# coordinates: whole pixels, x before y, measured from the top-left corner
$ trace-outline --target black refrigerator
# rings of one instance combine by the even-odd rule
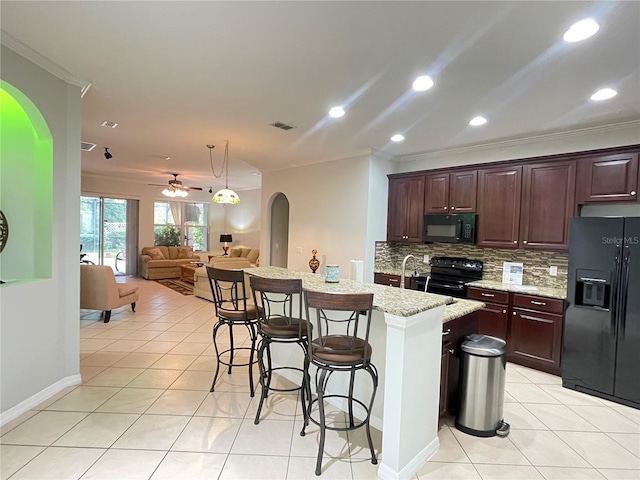
[[[577,217],[571,219],[567,300],[568,304],[565,320],[562,360],[562,386],[640,409],[640,217]]]

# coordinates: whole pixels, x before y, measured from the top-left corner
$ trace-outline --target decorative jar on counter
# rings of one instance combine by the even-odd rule
[[[325,282],[330,283],[338,283],[340,279],[339,265],[328,265],[330,264],[326,265],[326,273]]]

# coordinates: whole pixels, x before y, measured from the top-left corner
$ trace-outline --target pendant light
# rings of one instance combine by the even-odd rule
[[[240,201],[239,196],[232,190],[228,188],[228,171],[229,165],[228,140],[225,145],[225,150],[221,173],[217,175],[213,167],[212,153],[213,145],[207,145],[207,148],[209,148],[210,160],[212,172],[216,178],[220,178],[225,170],[226,168],[226,173],[225,188],[216,192],[212,198],[212,202],[223,204],[238,204]]]

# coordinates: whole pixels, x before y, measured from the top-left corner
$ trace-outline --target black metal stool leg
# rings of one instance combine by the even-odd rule
[[[320,431],[319,446],[315,474],[317,476],[321,475],[322,460],[326,434],[326,422],[324,407],[324,396],[325,382],[328,371],[324,369],[321,369],[320,379],[317,382],[317,389],[318,399]]]
[[[251,343],[248,369],[249,367],[250,396],[253,397],[255,396],[255,389],[253,379],[253,372],[254,356],[256,352],[257,331],[255,323],[246,323],[247,327],[250,333]]]
[[[351,370],[350,375],[350,380],[348,396],[348,403],[349,425],[352,429],[354,425],[353,404],[353,395],[355,376],[355,370]]]
[[[268,384],[266,380],[266,369],[264,363],[264,350],[268,348],[268,340],[264,337],[259,343],[257,356],[258,358],[258,364],[260,372],[260,376],[261,392],[260,399],[258,407],[254,421],[254,424],[259,424],[261,411],[263,404],[268,392]]]
[[[370,430],[370,419],[371,413],[377,390],[378,384],[378,374],[373,365],[369,364],[365,370],[371,375],[373,384],[373,390],[367,413],[366,424],[365,423],[367,437],[371,454],[371,464],[377,464],[377,458],[375,453]]]
[[[229,327],[230,346],[229,355],[230,355],[228,365],[228,374],[232,374],[232,369],[234,353],[234,349],[233,328],[233,324],[234,323],[230,322],[228,323]]]
[[[214,388],[217,380],[220,367],[220,356],[219,351],[217,346],[216,337],[218,329],[222,326],[223,322],[218,321],[213,329],[213,343],[216,356],[216,369],[213,380],[212,385],[209,392],[214,392]]]

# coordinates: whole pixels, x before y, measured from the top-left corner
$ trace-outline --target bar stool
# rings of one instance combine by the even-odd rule
[[[226,270],[207,266],[208,280],[211,288],[217,321],[213,328],[213,342],[217,360],[216,370],[210,392],[214,392],[216,382],[221,364],[228,366],[228,374],[232,374],[232,367],[239,367],[248,366],[249,374],[250,394],[252,398],[255,393],[252,366],[258,361],[254,358],[257,336],[257,312],[254,304],[247,301],[243,270]],[[247,328],[251,342],[250,347],[234,347],[233,327],[242,325]],[[217,332],[224,325],[228,326],[229,331],[230,347],[222,351],[218,351],[217,338]],[[238,351],[249,351],[249,361],[240,363],[234,361],[234,355]],[[229,353],[228,361],[222,359],[223,355]]]
[[[271,344],[297,344],[302,350],[306,365],[307,345],[307,322],[302,319],[302,281],[298,279],[270,279],[253,276],[249,278],[258,315],[258,332],[260,336],[257,353],[260,372],[261,396],[254,423],[259,424],[262,406],[270,391],[283,392],[299,391],[303,414],[306,420],[307,408],[307,402],[305,397],[307,392],[308,372],[306,368],[290,366],[273,367],[271,355]],[[274,371],[285,370],[299,371],[302,375],[301,385],[291,388],[276,388],[270,385]]]
[[[309,420],[320,426],[320,439],[315,474],[320,476],[326,430],[347,431],[365,426],[372,464],[378,464],[373,445],[370,430],[370,415],[378,384],[378,371],[371,362],[372,348],[369,343],[373,298],[371,293],[344,294],[328,293],[304,290],[309,336],[308,363],[317,367],[315,378],[317,398],[308,403],[308,411],[303,428],[300,434],[304,436]],[[347,399],[349,420],[348,425],[341,427],[326,424],[324,400],[331,398]],[[355,373],[360,370],[364,370],[372,377],[373,389],[368,406],[361,400],[354,398],[354,389]],[[324,394],[331,375],[336,372],[345,372],[350,374],[348,394]],[[354,418],[353,409],[354,402],[365,411],[365,418],[357,424]],[[311,408],[316,401],[319,408],[319,421],[311,417]],[[313,308],[316,312],[312,319],[310,312]],[[360,326],[360,315],[365,318]]]

